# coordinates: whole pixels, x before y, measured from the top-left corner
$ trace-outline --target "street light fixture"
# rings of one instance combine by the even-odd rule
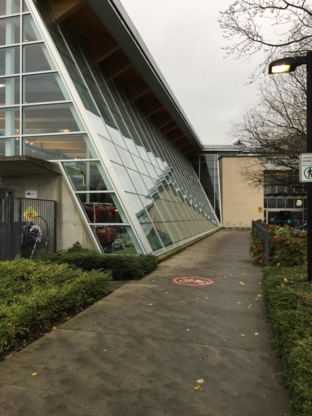
[[[308,51],[306,55],[304,56],[287,57],[274,61],[269,64],[269,74],[277,74],[291,72],[295,71],[298,66],[307,65],[307,153],[312,153],[312,51]],[[307,189],[307,238],[308,260],[308,280],[312,282],[312,183],[306,183]]]

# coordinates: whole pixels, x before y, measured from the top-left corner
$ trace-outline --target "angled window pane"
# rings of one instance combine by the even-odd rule
[[[110,135],[110,136],[114,142],[124,148],[126,148],[125,142],[124,141],[119,130],[115,127],[108,124],[107,125],[107,129]]]
[[[97,157],[93,148],[87,135],[60,135],[56,136],[44,136],[28,137],[23,139],[23,154],[25,155],[47,160],[74,159],[92,159]]]
[[[153,166],[152,165],[152,164],[145,162],[145,165],[149,173],[152,178],[157,179],[158,177],[158,176]]]
[[[118,163],[122,164],[122,161],[118,153],[114,144],[110,141],[105,139],[100,136],[104,149],[108,156],[110,160]]]
[[[122,166],[112,163],[114,169],[120,182],[123,189],[124,190],[130,192],[136,192],[132,182],[128,174],[126,169]]]
[[[146,186],[150,193],[154,189],[155,189],[154,183],[153,183],[152,179],[148,176],[142,175],[142,177]]]
[[[28,7],[25,1],[26,0],[23,0],[23,12],[25,12],[29,11]],[[20,0],[16,0],[14,1],[18,1]]]
[[[148,241],[153,251],[163,247],[163,246],[152,223],[144,223],[146,224],[141,224],[141,226]]]
[[[141,201],[139,196],[135,194],[127,193],[127,199],[130,203],[131,208],[132,210],[135,214],[140,223],[145,222],[150,222],[150,219]]]
[[[20,152],[20,143],[19,138],[12,138],[8,139],[0,139],[0,157],[11,156],[15,156],[15,155],[19,156]]]
[[[166,226],[168,229],[172,239],[175,242],[177,242],[181,240],[181,237],[180,237],[178,232],[173,222],[165,222]]]
[[[19,17],[10,17],[12,18],[0,19],[0,46],[13,44],[21,42],[20,41],[20,21]]]
[[[24,93],[24,103],[30,103],[58,101],[69,100],[69,96],[63,83],[59,75],[54,73],[52,74],[32,75],[23,77]]]
[[[30,45],[23,45],[23,72],[34,72],[54,70],[55,66],[53,61],[45,45],[43,44],[34,44]]]
[[[72,186],[75,191],[80,191],[111,190],[112,188],[103,168],[99,162],[82,162],[75,161],[71,162],[63,162],[63,166],[65,171]]]
[[[82,126],[75,109],[72,104],[56,104],[54,105],[36,106],[24,107],[23,111],[24,113],[24,125],[23,134],[34,134],[64,132],[78,131],[82,130]]]
[[[128,172],[135,186],[138,193],[143,195],[147,195],[148,193],[148,191],[139,173],[130,169],[129,168]]]
[[[23,37],[22,42],[28,42],[37,41],[42,39],[41,35],[31,15],[26,15],[24,16],[23,17]]]
[[[139,172],[144,174],[147,175],[148,175],[148,172],[146,168],[142,159],[133,155],[133,158],[138,170],[139,170]]]
[[[84,194],[76,194],[77,197],[85,213],[87,218],[90,223],[121,223],[128,222],[126,217],[121,207],[115,194],[105,193],[88,193]]]
[[[12,48],[6,48],[0,49],[0,75],[7,75],[16,74],[20,73],[20,56],[19,52],[20,48],[18,47],[14,47]]]
[[[123,160],[123,164],[127,167],[132,169],[137,170],[137,168],[134,162],[130,153],[126,150],[118,146],[117,147],[118,151],[121,156],[122,160]]]
[[[90,226],[99,244],[102,249],[103,253],[112,254],[141,254],[142,251],[137,241],[131,228],[126,226]]]
[[[11,108],[9,109],[0,109],[0,135],[3,136],[9,136],[17,134],[19,134],[20,128],[20,114],[19,109]]]
[[[179,221],[175,221],[174,223],[181,237],[181,239],[185,239],[189,237],[188,236],[184,228],[183,223]]]
[[[19,104],[20,100],[20,98],[19,85],[20,85],[19,78],[14,77],[16,78],[10,78],[0,79],[0,104],[1,106]]]
[[[162,222],[163,220],[159,213],[157,208],[153,200],[150,196],[141,196],[141,200],[147,211],[153,223],[156,222]]]
[[[13,14],[20,13],[20,0],[13,0],[7,1],[1,0],[0,3],[0,16],[9,15]]]
[[[155,222],[153,224],[164,246],[167,246],[173,244],[173,241],[169,233],[167,228],[163,222]]]

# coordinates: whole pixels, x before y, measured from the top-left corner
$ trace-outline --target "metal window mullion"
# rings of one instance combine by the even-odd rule
[[[23,155],[23,143],[22,139],[23,127],[23,118],[24,116],[22,111],[23,93],[22,73],[23,71],[23,50],[22,46],[23,34],[23,26],[22,13],[20,13],[20,46],[19,44],[20,52],[19,50],[20,60],[20,64],[19,85],[19,111],[20,115],[19,126],[19,152],[20,156]],[[20,0],[20,12],[22,11],[23,4],[23,0]]]

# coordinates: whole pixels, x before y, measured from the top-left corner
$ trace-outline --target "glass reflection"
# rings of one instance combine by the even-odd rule
[[[148,241],[153,251],[158,250],[158,249],[163,247],[163,246],[152,223],[143,223],[145,224],[141,224],[141,226]]]
[[[12,18],[0,19],[0,46],[13,44],[21,42],[20,41],[20,21],[19,17],[10,17]]]
[[[121,207],[115,194],[111,193],[88,193],[84,194],[76,194],[77,197],[80,203],[83,208],[89,222],[94,223],[128,223],[127,219]]]
[[[11,156],[19,155],[20,153],[20,143],[19,138],[14,138],[10,139],[0,139],[0,157]]]
[[[69,96],[65,87],[59,75],[54,73],[52,74],[46,74],[26,76],[23,79],[23,96],[24,94],[23,103],[30,103],[58,101],[69,100]]]
[[[20,100],[20,85],[19,78],[14,77],[16,78],[6,78],[0,79],[0,105],[10,105],[19,104]]]
[[[164,246],[168,246],[174,243],[169,233],[167,228],[163,222],[153,222],[154,226]]]
[[[9,136],[17,134],[19,134],[20,128],[20,114],[19,109],[11,108],[9,109],[0,109],[0,135],[3,136]]]
[[[0,75],[4,75],[19,74],[20,72],[20,52],[19,54],[20,48],[18,47],[14,47],[12,48],[4,48],[0,49]]]
[[[110,254],[142,254],[142,251],[135,237],[133,232],[130,227],[124,226],[90,226],[96,238],[99,243],[103,253]]]
[[[93,148],[87,135],[59,135],[57,136],[44,136],[28,137],[23,139],[23,153],[27,156],[31,156],[47,160],[72,159],[89,159],[98,158]]]
[[[32,72],[47,71],[55,69],[54,63],[50,56],[49,52],[44,44],[34,44],[28,45],[23,46],[23,72]]]
[[[83,162],[74,161],[70,162],[65,162],[62,164],[69,180],[70,180],[72,186],[75,191],[102,190],[112,190],[111,186],[100,162]]]
[[[0,1],[0,16],[9,15],[13,14],[20,13],[20,0],[2,1],[4,0]]]
[[[114,169],[118,177],[120,182],[123,189],[124,190],[130,192],[135,192],[135,189],[128,174],[126,169],[123,166],[112,163]]]
[[[131,208],[132,210],[135,214],[140,223],[145,222],[150,222],[150,218],[147,213],[138,195],[134,194],[127,193],[127,199],[130,203]]]
[[[75,109],[72,104],[54,104],[56,105],[34,106],[24,107],[23,111],[24,113],[24,127],[23,134],[37,134],[48,133],[65,132],[78,131],[83,130],[82,125]]]
[[[41,35],[31,15],[24,15],[23,18],[23,37],[22,41],[24,42],[28,42],[37,41],[42,39]]]

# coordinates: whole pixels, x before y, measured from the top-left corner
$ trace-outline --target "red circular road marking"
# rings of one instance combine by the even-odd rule
[[[173,282],[177,284],[188,286],[205,286],[210,285],[214,283],[211,279],[199,277],[197,276],[186,276],[182,277],[178,277],[173,279]]]

